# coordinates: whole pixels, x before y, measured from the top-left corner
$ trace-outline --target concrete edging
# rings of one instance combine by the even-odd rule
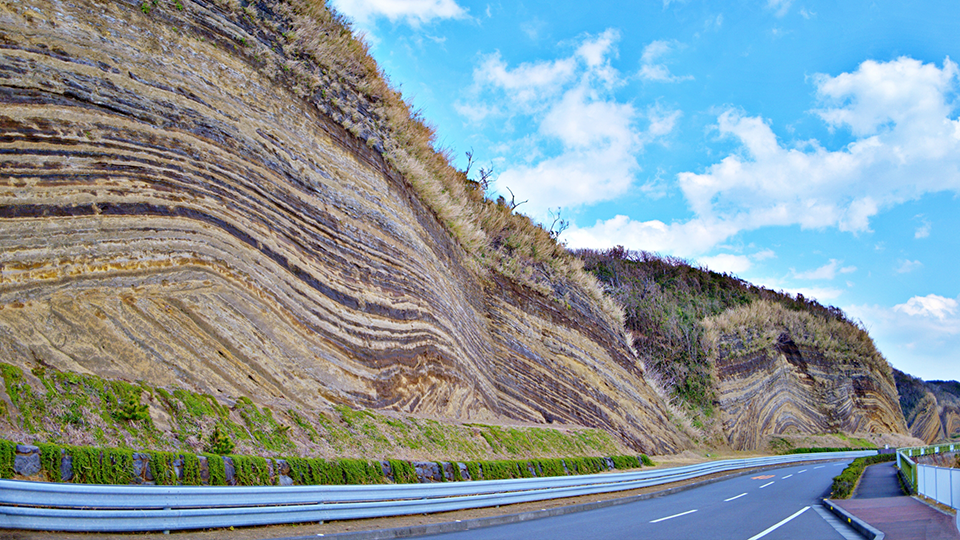
[[[884,540],[885,533],[868,524],[842,508],[829,499],[823,499],[823,505],[829,510],[846,522],[861,534],[871,540]]]
[[[447,522],[374,530],[289,537],[274,540],[313,540],[317,538],[333,538],[339,540],[386,540],[449,533],[528,521],[587,511],[657,498],[715,483],[735,477],[760,471],[789,467],[796,465],[792,463],[766,467],[761,467],[738,471],[734,473],[660,491],[601,501],[559,507],[546,510],[535,510],[513,514]],[[883,540],[882,532],[879,539]]]

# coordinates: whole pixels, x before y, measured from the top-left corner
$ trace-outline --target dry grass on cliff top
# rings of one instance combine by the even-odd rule
[[[705,319],[703,323],[706,331],[705,342],[711,356],[722,355],[739,356],[774,347],[782,333],[786,331],[796,343],[818,349],[828,358],[839,363],[864,362],[892,380],[892,368],[876,347],[866,330],[854,324],[805,312],[788,309],[780,304],[765,299],[735,308]]]
[[[603,292],[596,279],[583,270],[582,262],[574,256],[549,232],[526,216],[515,213],[509,202],[488,199],[482,186],[451,164],[452,150],[437,149],[436,133],[391,85],[370,54],[367,44],[353,32],[348,21],[322,0],[270,0],[257,4],[234,0],[215,0],[224,8],[243,19],[271,29],[284,54],[273,63],[263,61],[272,51],[268,42],[256,48],[256,57],[270,77],[287,82],[295,92],[336,112],[334,119],[376,151],[408,181],[420,198],[468,255],[472,267],[480,276],[486,271],[497,272],[567,304],[583,304],[572,299],[585,295],[616,330],[623,329],[624,314],[621,307]],[[257,5],[271,7],[280,17],[257,10]],[[249,41],[256,41],[257,36],[249,35]]]

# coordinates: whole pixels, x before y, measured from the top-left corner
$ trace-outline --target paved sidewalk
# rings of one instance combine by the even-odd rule
[[[901,496],[895,497],[864,499],[832,500],[833,503],[885,533],[885,540],[960,540],[954,516],[948,515],[910,497]]]
[[[904,495],[899,482],[897,469],[893,463],[882,463],[866,467],[859,484],[852,498],[855,499],[865,499],[889,497],[899,497]]]
[[[960,540],[955,518],[911,497],[903,495],[899,485],[896,469],[893,463],[884,463],[871,466],[867,468],[853,499],[831,501],[835,504],[874,527],[885,533],[885,540]]]

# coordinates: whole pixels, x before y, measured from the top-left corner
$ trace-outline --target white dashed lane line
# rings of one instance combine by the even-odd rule
[[[770,481],[772,482],[768,482],[768,483],[761,486],[760,485],[760,489],[762,489],[770,485],[774,484],[774,481]]]
[[[814,467],[814,470],[823,468],[826,466],[816,466],[818,467]]]
[[[784,477],[782,477],[782,479],[786,479],[792,477],[793,475],[794,474],[789,474],[791,475],[788,475]]]
[[[729,502],[739,498],[747,495],[747,493],[741,493],[741,494],[724,500],[724,502]]]
[[[807,469],[805,469],[800,471],[796,474],[801,474],[807,472]]]
[[[802,514],[810,508],[809,506],[803,508],[797,512],[749,539],[747,540],[757,540],[765,536]]]
[[[678,517],[686,515],[693,513],[697,511],[696,509],[689,511],[669,516],[650,521],[650,523],[657,523]]]

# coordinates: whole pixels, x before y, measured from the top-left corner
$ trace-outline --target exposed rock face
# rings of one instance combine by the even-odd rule
[[[183,385],[218,396],[248,396],[263,404],[279,399],[314,408],[338,403],[473,419],[557,420],[610,429],[641,451],[660,452],[681,449],[685,444],[647,383],[623,337],[584,294],[569,286],[566,303],[469,265],[462,250],[399,174],[385,162],[373,137],[362,143],[324,113],[324,102],[303,100],[288,88],[296,83],[257,69],[268,55],[281,55],[252,19],[215,3],[183,1],[183,11],[167,5],[144,15],[139,2],[28,1],[0,7],[0,358],[27,367],[40,364],[112,378],[145,379],[156,385]]]
[[[924,381],[894,369],[894,374],[901,407],[912,435],[928,443],[932,443],[960,436],[960,383],[953,381]]]
[[[735,449],[756,449],[765,435],[852,432],[907,434],[889,365],[876,350],[866,333],[846,323],[821,319],[806,313],[790,311],[781,306],[762,301],[706,320],[715,369],[717,397],[724,435]]]

